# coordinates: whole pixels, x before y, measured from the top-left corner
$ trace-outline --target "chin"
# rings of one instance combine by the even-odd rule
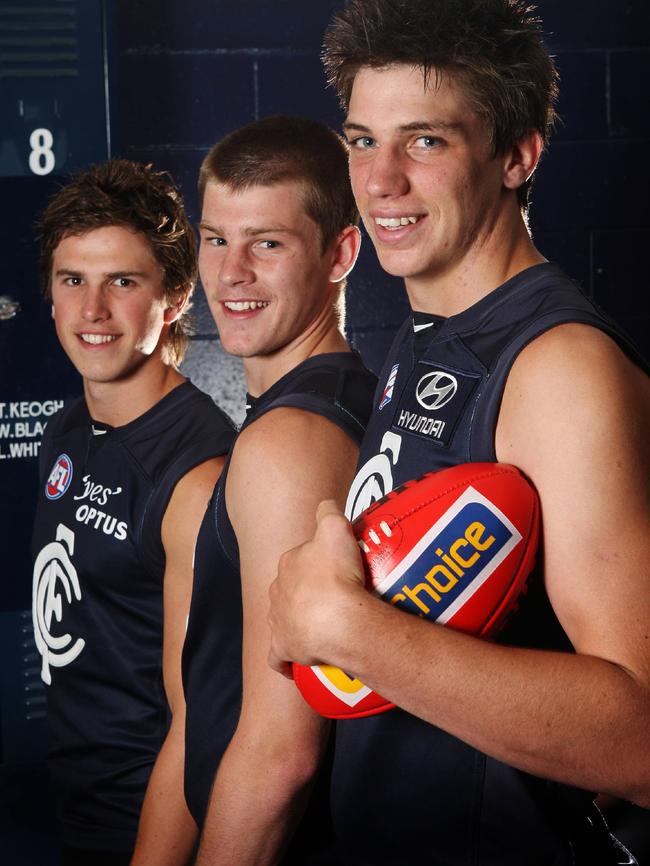
[[[234,357],[245,358],[253,357],[258,353],[256,347],[249,345],[229,341],[221,339],[221,344],[222,348],[225,353]]]
[[[413,268],[408,266],[404,263],[400,263],[391,257],[384,258],[380,255],[378,255],[379,261],[382,268],[386,273],[393,277],[405,279],[413,275]]]
[[[445,266],[443,262],[416,260],[411,256],[405,256],[389,255],[384,257],[378,255],[379,260],[383,270],[388,274],[394,277],[398,277],[405,280],[426,280],[433,279],[444,271]]]

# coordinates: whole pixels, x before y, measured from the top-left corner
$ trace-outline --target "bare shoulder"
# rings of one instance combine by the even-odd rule
[[[179,537],[185,527],[189,533],[196,533],[197,525],[201,520],[208,502],[225,463],[225,455],[204,461],[190,470],[177,482],[167,507],[162,524],[162,536],[164,547],[168,548],[169,544]]]
[[[197,488],[200,490],[209,488],[211,492],[223,468],[226,458],[225,454],[204,461],[191,469],[179,480],[174,490],[174,495],[178,495],[179,498],[183,498],[197,494]]]
[[[287,407],[282,407],[268,412],[241,433],[234,450],[229,473],[229,482],[236,479],[238,483],[244,482],[256,488],[267,486],[280,487],[337,476],[341,473],[347,475],[347,466],[357,463],[358,445],[338,425],[326,418],[310,411]]]
[[[261,507],[265,509],[267,521],[275,519],[264,503],[275,503],[274,510],[275,514],[308,510],[310,526],[317,506],[322,499],[334,499],[343,503],[352,479],[358,456],[358,445],[338,425],[319,415],[299,409],[282,407],[268,412],[244,430],[237,440],[231,460],[226,489],[226,504],[234,526],[243,519],[250,520]]]
[[[498,423],[496,442],[498,459],[518,466],[532,481],[540,496],[543,529],[542,537],[545,585],[553,608],[577,651],[607,658],[633,670],[648,663],[637,639],[637,619],[650,617],[647,565],[650,549],[647,527],[650,520],[649,474],[650,396],[648,376],[606,335],[587,325],[563,325],[539,337],[522,352],[508,377]]]
[[[497,452],[499,459],[520,465],[522,451],[541,455],[552,450],[556,455],[560,447],[570,447],[572,442],[583,449],[600,448],[625,442],[636,451],[647,433],[650,416],[650,379],[621,349],[609,336],[594,327],[580,324],[565,324],[552,329],[536,339],[523,350],[514,364],[507,381],[497,427]]]
[[[176,484],[167,510],[183,510],[195,504],[199,504],[205,500],[206,504],[222,471],[225,461],[225,456],[219,456],[205,461],[189,470]]]
[[[553,328],[536,338],[521,352],[512,368],[508,384],[534,382],[549,374],[557,375],[556,387],[570,386],[576,374],[582,384],[610,383],[612,379],[620,378],[623,387],[630,378],[648,379],[611,337],[593,326],[576,323],[569,323]]]

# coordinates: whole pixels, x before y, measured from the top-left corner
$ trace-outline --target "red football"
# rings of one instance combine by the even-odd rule
[[[426,475],[398,487],[362,513],[352,525],[364,559],[368,588],[386,601],[439,624],[482,637],[494,636],[514,607],[534,564],[539,535],[539,506],[536,491],[515,467],[506,464],[478,463],[456,466]],[[355,718],[383,712],[394,706],[355,678],[330,665],[309,667],[293,664],[294,679],[305,700],[320,714],[331,718]]]

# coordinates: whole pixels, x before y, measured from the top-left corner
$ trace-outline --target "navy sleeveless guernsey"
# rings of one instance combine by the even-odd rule
[[[187,634],[183,654],[183,678],[187,706],[185,784],[186,800],[199,827],[203,824],[213,780],[220,761],[236,729],[241,704],[242,686],[241,654],[242,638],[242,608],[238,544],[225,507],[225,492],[228,462],[217,484],[197,539],[194,583]],[[356,443],[360,443],[371,410],[376,377],[365,369],[356,353],[334,353],[313,356],[288,373],[257,399],[251,399],[242,431],[270,410],[281,407],[292,407],[321,415],[344,430]],[[325,826],[328,808],[326,804],[321,815],[315,815],[317,826],[307,832],[308,821],[304,821],[283,863],[311,863],[309,851],[317,851],[327,844],[326,833],[318,840],[318,835]]]
[[[48,719],[53,741],[50,762],[61,817],[63,842],[72,847],[96,850],[129,850],[135,842],[140,811],[150,772],[168,728],[169,716],[162,678],[164,548],[161,539],[161,523],[175,485],[188,471],[210,458],[225,454],[234,440],[234,426],[209,397],[185,381],[136,420],[115,429],[93,421],[83,399],[62,410],[48,423],[41,450],[41,482],[32,545],[35,562],[33,608],[35,638],[42,657],[42,677],[47,686]]]
[[[347,865],[362,866],[567,866],[618,862],[589,793],[540,779],[502,764],[422,720],[397,709],[379,716],[337,723],[332,790],[333,818]],[[637,361],[634,350],[556,266],[545,263],[527,269],[460,314],[446,319],[416,313],[399,333],[380,377],[376,405],[364,438],[357,473],[348,501],[348,515],[354,516],[389,490],[424,473],[465,462],[495,461],[495,430],[506,378],[519,352],[534,338],[560,323],[579,322],[597,327],[613,337]],[[532,580],[528,598],[498,641],[515,645],[571,651],[570,644],[553,613],[539,576]]]

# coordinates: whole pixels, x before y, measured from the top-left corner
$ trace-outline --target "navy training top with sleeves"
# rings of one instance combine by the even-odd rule
[[[337,723],[332,793],[334,824],[348,865],[365,866],[559,866],[618,862],[591,804],[592,794],[528,775],[484,755],[453,736],[397,708],[382,715]],[[460,314],[446,319],[415,313],[398,335],[380,377],[376,405],[363,442],[357,473],[349,495],[347,513],[353,517],[393,488],[426,472],[461,463],[496,460],[494,439],[500,404],[508,373],[519,352],[538,335],[562,323],[581,322],[607,332],[640,364],[635,352],[617,330],[556,266],[545,263],[527,269]],[[506,630],[499,635],[499,643],[571,651],[571,645],[555,617],[539,574],[532,578],[528,596]],[[422,659],[422,664],[437,664],[435,659]]]
[[[53,741],[50,762],[61,817],[63,841],[72,847],[99,850],[126,850],[134,845],[141,806],[151,770],[168,728],[169,714],[162,678],[164,548],[161,539],[161,523],[176,483],[195,466],[228,452],[236,434],[232,423],[207,395],[185,381],[143,415],[116,429],[92,420],[83,399],[55,414],[47,426],[41,450],[41,481],[32,544],[35,563],[33,605],[35,641],[42,657],[42,677],[47,686],[48,719]]]
[[[213,780],[221,758],[237,726],[242,697],[242,606],[238,543],[225,506],[225,492],[228,463],[217,484],[198,536],[195,558],[195,575],[188,627],[183,656],[183,675],[186,703],[186,745],[185,790],[189,809],[200,827],[203,823]],[[242,430],[271,410],[280,407],[291,407],[319,414],[345,431],[356,443],[360,443],[371,409],[376,377],[365,369],[356,353],[334,353],[313,356],[288,373],[257,399],[252,399]],[[327,832],[318,837],[327,824],[327,805],[321,817],[313,806],[314,824],[308,833],[309,820],[304,823],[283,863],[308,864],[311,850],[322,853],[322,846],[327,844]]]

